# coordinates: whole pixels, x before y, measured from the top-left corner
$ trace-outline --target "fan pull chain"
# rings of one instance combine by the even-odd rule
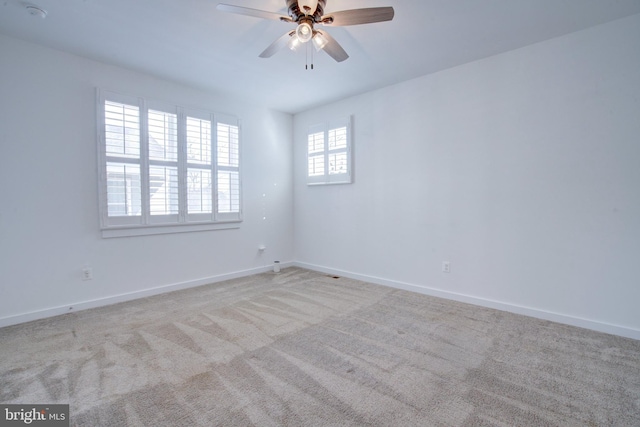
[[[310,67],[312,71],[314,69],[313,58],[313,49],[311,49],[311,43],[307,43],[305,53],[305,69],[308,70],[309,68],[309,55],[311,58],[311,60]],[[308,53],[311,52],[310,54]]]

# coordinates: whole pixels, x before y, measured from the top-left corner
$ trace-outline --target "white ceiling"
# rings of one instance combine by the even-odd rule
[[[315,106],[545,40],[640,12],[640,0],[327,0],[326,13],[363,7],[394,6],[394,21],[346,27],[323,27],[349,52],[350,58],[339,64],[323,52],[314,53],[314,70],[305,70],[305,52],[285,49],[268,60],[257,57],[270,43],[294,26],[290,24],[219,12],[216,0],[0,0],[0,33],[105,62],[126,67],[216,93],[247,99],[252,103],[291,113],[300,112]],[[286,0],[220,0],[225,3],[286,14]],[[26,3],[35,4],[49,13],[45,19],[30,16],[25,7]]]

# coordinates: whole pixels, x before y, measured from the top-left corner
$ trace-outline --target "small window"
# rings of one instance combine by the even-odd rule
[[[307,181],[309,185],[328,184],[343,184],[352,182],[351,123],[350,117],[332,122],[318,124],[310,127],[307,140]]]
[[[238,120],[234,117],[187,109],[103,91],[98,97],[99,149],[100,161],[101,223],[104,237],[227,228],[221,224],[241,221],[240,153],[240,130]],[[128,229],[134,232],[113,232]]]

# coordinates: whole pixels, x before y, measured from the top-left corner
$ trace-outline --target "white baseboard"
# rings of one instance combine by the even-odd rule
[[[527,307],[456,293],[423,286],[349,272],[302,262],[293,262],[294,266],[306,269],[339,276],[418,293],[466,303],[546,320],[620,336],[640,340],[640,330],[612,324],[556,313],[534,308]]]
[[[110,305],[170,292],[180,290],[196,287],[265,272],[272,270],[272,266],[265,266],[263,267],[255,268],[178,283],[122,294],[107,297],[88,301],[73,302],[63,306],[53,307],[41,310],[0,318],[0,327],[13,325],[78,311]],[[292,262],[281,262],[281,268],[293,266]]]
[[[481,306],[565,324],[630,338],[640,340],[640,330],[626,327],[533,308],[516,305],[417,285],[320,266],[301,262],[281,262],[281,269],[294,266],[324,273],[341,276],[376,284]],[[0,327],[13,325],[83,310],[105,306],[174,291],[180,290],[271,271],[272,265],[255,268],[173,284],[158,287],[129,293],[116,295],[94,300],[77,302],[66,305],[0,318]]]

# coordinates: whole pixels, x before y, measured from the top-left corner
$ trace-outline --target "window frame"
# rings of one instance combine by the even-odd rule
[[[307,133],[306,148],[306,169],[307,185],[311,186],[318,185],[351,184],[353,181],[353,158],[352,154],[353,150],[351,115],[333,120],[316,124],[310,126]],[[330,164],[329,157],[333,154],[342,154],[346,154],[346,173],[332,173],[330,170]],[[338,130],[345,127],[346,147],[329,148],[329,133],[334,130]],[[310,149],[310,138],[322,133],[322,148],[311,152]],[[321,160],[317,164],[321,165],[322,173],[310,175],[310,165],[313,159]]]
[[[235,116],[211,112],[199,109],[185,108],[174,104],[127,95],[97,88],[97,120],[98,172],[100,227],[103,237],[119,237],[238,228],[243,219],[242,202],[242,130],[240,120]],[[132,106],[138,108],[139,158],[113,155],[107,152],[105,101]],[[140,197],[140,215],[109,215],[109,196],[107,167],[109,162],[139,165]],[[232,193],[235,209],[230,212],[219,212],[218,199],[220,192],[217,180],[219,168],[217,160],[218,134],[218,125],[228,125],[237,131],[237,138],[231,146],[236,151],[237,163],[231,170],[238,177],[234,182],[237,186]],[[176,159],[164,160],[150,158],[149,110],[176,114]],[[177,201],[178,213],[152,214],[150,197],[151,189],[151,166],[176,168],[178,177]],[[188,176],[190,168],[209,172],[211,186],[209,196],[204,198],[211,205],[210,212],[189,213],[189,195]],[[208,135],[209,145],[208,160],[204,163],[189,159],[187,133],[188,118],[210,123]]]

